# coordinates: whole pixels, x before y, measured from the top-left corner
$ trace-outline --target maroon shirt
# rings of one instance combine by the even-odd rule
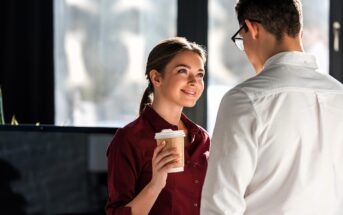
[[[131,214],[131,208],[124,206],[137,196],[140,191],[150,182],[152,175],[152,166],[151,162],[154,150],[156,147],[155,133],[159,132],[163,129],[167,129],[178,130],[177,126],[170,124],[162,118],[149,106],[147,106],[140,117],[123,128],[118,129],[107,151],[108,161],[108,187],[109,197],[106,206],[106,211],[107,215],[127,215]],[[152,215],[200,215],[200,204],[201,192],[207,167],[207,161],[210,142],[208,135],[205,130],[195,124],[182,114],[181,119],[188,130],[188,136],[191,143],[189,147],[185,147],[185,167],[183,172],[168,174],[166,186],[159,195],[149,214]]]

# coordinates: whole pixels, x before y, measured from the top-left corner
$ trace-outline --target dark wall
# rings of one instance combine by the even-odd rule
[[[0,17],[0,23],[1,29],[0,40],[2,45],[0,51],[0,85],[2,86],[3,102],[6,123],[9,123],[11,118],[14,113],[19,123],[34,123],[38,122],[46,124],[50,124],[54,123],[54,89],[53,56],[53,0],[33,0],[29,1],[7,0],[1,1]]]
[[[207,50],[208,36],[208,0],[178,0],[177,23],[177,36],[182,36],[187,38],[188,40],[193,41],[201,45]],[[192,120],[200,125],[205,128],[207,127],[207,90],[206,90],[208,79],[206,74],[204,79],[205,85],[205,89],[196,106],[192,108],[185,108],[183,112]],[[207,65],[205,69],[207,71]]]
[[[342,72],[343,64],[342,66],[343,60],[343,11],[343,5],[341,1],[342,0],[330,0],[330,13],[329,34],[329,45],[330,49],[329,62],[329,67],[330,75],[331,75],[338,80],[343,83],[343,70]],[[335,22],[340,24],[340,29],[339,27],[338,32],[336,32],[339,37],[339,49],[335,50],[333,45],[334,43],[334,32],[338,30],[334,28],[334,24]]]

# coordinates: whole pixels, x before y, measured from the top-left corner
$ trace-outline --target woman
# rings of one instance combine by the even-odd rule
[[[179,215],[185,215],[200,214],[200,203],[201,191],[207,167],[207,159],[210,141],[207,133],[202,128],[191,121],[182,113],[183,107],[193,107],[201,95],[204,89],[204,75],[205,51],[197,44],[188,42],[185,38],[176,37],[163,41],[153,48],[149,55],[145,74],[150,83],[144,93],[140,107],[140,116],[134,121],[117,131],[107,151],[108,161],[108,188],[109,196],[106,208],[107,215],[122,214]],[[163,151],[164,142],[158,146],[153,136],[163,129],[182,130],[186,133],[185,142],[185,165],[183,173],[167,173],[180,159],[175,150]]]

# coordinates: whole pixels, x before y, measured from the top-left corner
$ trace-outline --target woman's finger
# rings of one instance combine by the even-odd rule
[[[161,171],[166,171],[167,172],[178,164],[178,161],[175,161],[168,163],[159,170]]]
[[[165,145],[165,141],[163,141],[159,144],[158,144],[154,151],[153,155],[153,159],[156,158],[156,157],[163,149]]]
[[[156,163],[156,169],[159,170],[164,168],[165,166],[175,162],[178,163],[180,158],[181,157],[177,154],[173,154],[169,155],[165,157],[161,160],[159,161],[161,162]]]
[[[157,153],[155,159],[152,161],[155,163],[159,163],[161,160],[170,155],[178,155],[176,148],[170,148],[168,149],[163,150],[158,152],[160,153]]]

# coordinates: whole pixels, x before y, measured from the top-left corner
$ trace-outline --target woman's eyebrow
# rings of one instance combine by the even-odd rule
[[[191,68],[191,67],[185,64],[179,64],[175,66],[175,68],[180,67],[185,67],[189,69]],[[199,71],[206,71],[202,68],[200,68]]]
[[[191,68],[191,67],[185,64],[179,64],[174,67],[182,67]]]

